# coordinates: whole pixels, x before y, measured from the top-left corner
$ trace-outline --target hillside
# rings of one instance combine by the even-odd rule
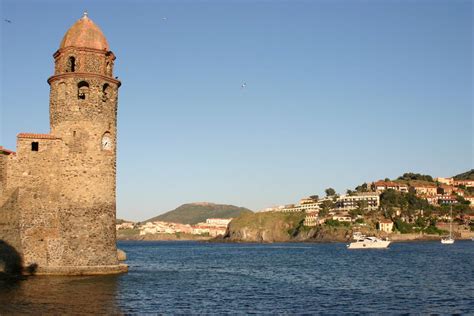
[[[191,203],[182,205],[175,209],[158,216],[149,219],[145,222],[156,221],[175,222],[185,224],[195,224],[202,222],[209,218],[235,218],[242,214],[253,213],[251,210],[241,207],[230,205],[225,205],[203,202],[205,203]]]
[[[456,180],[474,180],[474,169],[472,169],[468,171],[457,175],[453,177]]]

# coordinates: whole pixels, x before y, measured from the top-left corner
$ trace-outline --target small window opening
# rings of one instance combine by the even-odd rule
[[[68,59],[66,72],[75,72],[75,57],[71,56]]]
[[[83,81],[80,81],[78,85],[78,99],[86,100],[84,99],[86,99],[89,92],[89,85],[87,82]]]
[[[105,102],[109,99],[110,95],[110,88],[109,83],[108,85],[107,83],[103,85],[102,94],[102,101]]]
[[[76,137],[76,131],[73,131],[73,137]]]
[[[39,142],[32,142],[31,145],[31,150],[34,151],[39,151]]]

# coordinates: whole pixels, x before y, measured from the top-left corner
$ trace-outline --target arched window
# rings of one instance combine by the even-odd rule
[[[86,100],[89,93],[89,85],[86,81],[82,81],[78,83],[78,99]]]
[[[76,66],[75,57],[71,56],[70,56],[67,61],[66,73],[67,72],[75,72],[75,68]]]
[[[111,89],[109,85],[110,84],[105,83],[103,86],[102,91],[102,101],[105,102],[110,98],[111,94]]]

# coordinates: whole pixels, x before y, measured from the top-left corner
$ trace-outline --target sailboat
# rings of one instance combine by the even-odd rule
[[[453,244],[454,242],[454,240],[452,236],[452,207],[451,205],[450,214],[450,223],[449,236],[441,239],[441,243],[444,244]]]

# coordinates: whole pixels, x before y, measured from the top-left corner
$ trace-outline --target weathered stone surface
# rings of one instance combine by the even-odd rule
[[[120,250],[122,249],[117,249],[117,257],[119,261],[123,261],[127,260],[127,256],[125,252],[126,251]]]
[[[55,73],[48,81],[50,85],[50,134],[19,134],[17,140],[17,152],[0,151],[0,240],[12,246],[20,254],[23,267],[30,267],[31,272],[45,274],[72,274],[76,271],[80,274],[114,273],[125,270],[118,264],[115,233],[117,101],[120,82],[113,78],[113,63],[115,56],[108,49],[97,49],[97,45],[107,42],[98,35],[98,27],[87,17],[78,21],[65,36],[65,42],[55,54]],[[88,34],[97,34],[93,42],[88,43]]]

